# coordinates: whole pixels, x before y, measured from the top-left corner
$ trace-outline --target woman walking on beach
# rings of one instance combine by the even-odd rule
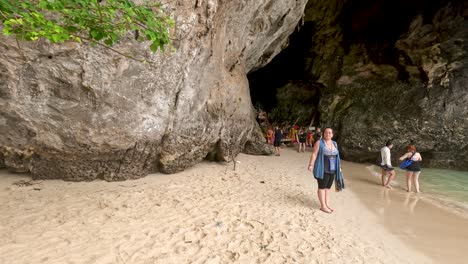
[[[411,191],[412,180],[414,183],[416,193],[419,193],[419,175],[421,171],[421,167],[420,163],[422,160],[421,154],[418,152],[416,152],[416,148],[415,145],[409,145],[408,148],[408,152],[399,158],[399,160],[411,159],[412,161],[411,165],[410,165],[406,168],[407,186],[407,192]]]
[[[314,146],[308,167],[308,171],[313,171],[313,175],[317,179],[318,185],[317,195],[320,202],[320,210],[327,213],[331,213],[335,210],[329,206],[329,191],[336,177],[335,188],[338,191],[344,188],[344,184],[341,169],[340,158],[337,143],[332,140],[333,134],[333,130],[328,126],[324,131],[323,136],[321,139],[315,142]]]

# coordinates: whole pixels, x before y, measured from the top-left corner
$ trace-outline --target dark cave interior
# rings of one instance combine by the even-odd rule
[[[400,66],[399,60],[402,55],[395,47],[396,41],[407,32],[411,22],[417,15],[422,15],[424,23],[430,23],[437,11],[451,2],[453,5],[464,1],[432,0],[434,1],[411,0],[348,0],[343,6],[334,23],[340,26],[343,36],[343,40],[340,44],[345,54],[349,52],[350,45],[361,44],[365,46],[370,61],[377,65],[386,64],[394,66],[398,71],[398,78],[402,81],[407,81],[409,76],[404,67]],[[265,110],[271,124],[280,124],[286,122],[292,123],[296,118],[289,118],[270,114],[273,110],[285,112],[285,109],[278,109],[278,90],[291,82],[301,82],[303,87],[311,86],[315,90],[314,97],[301,101],[312,110],[302,115],[307,114],[302,118],[304,126],[312,118],[317,121],[319,115],[318,106],[320,99],[320,88],[324,85],[317,83],[318,76],[314,76],[305,69],[311,68],[308,64],[315,59],[313,39],[316,29],[314,23],[308,22],[297,27],[295,32],[290,36],[289,46],[279,54],[266,66],[248,74],[252,102],[255,108]],[[336,76],[340,77],[340,68],[338,68]],[[425,75],[421,74],[421,80],[425,81]]]
[[[308,50],[312,44],[309,37],[314,33],[309,31],[314,29],[309,25],[306,25],[299,30],[296,30],[290,37],[290,42],[288,47],[279,54],[266,66],[248,75],[252,102],[256,109],[261,109],[269,113],[274,110],[278,103],[277,98],[277,90],[292,81],[297,80],[301,80],[310,82],[311,79],[305,70],[305,62],[304,58],[307,56]],[[283,122],[288,120],[271,120],[275,123]],[[318,102],[311,102],[307,102],[318,104]]]

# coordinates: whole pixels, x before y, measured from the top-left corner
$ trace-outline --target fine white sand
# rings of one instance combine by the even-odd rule
[[[233,163],[221,164],[204,162],[181,173],[170,175],[154,174],[138,180],[110,183],[101,181],[76,183],[56,180],[44,181],[33,181],[26,175],[8,173],[4,170],[0,172],[0,263],[244,263],[432,263],[431,259],[419,252],[386,229],[379,219],[379,215],[372,212],[350,188],[338,193],[331,192],[331,205],[337,210],[332,214],[326,214],[318,210],[318,202],[316,197],[317,183],[306,169],[310,153],[298,153],[290,149],[283,149],[281,157],[239,155],[233,172]],[[354,165],[355,169],[367,174],[365,165]],[[345,174],[350,163],[344,163]]]

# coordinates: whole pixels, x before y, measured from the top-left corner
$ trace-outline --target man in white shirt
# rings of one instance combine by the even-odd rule
[[[382,169],[381,179],[382,185],[383,186],[387,188],[392,189],[390,185],[391,181],[395,178],[395,173],[394,169],[391,164],[391,154],[390,150],[393,146],[393,144],[391,141],[387,141],[386,146],[381,149],[381,160],[382,160],[380,165]],[[385,177],[388,173],[388,178],[386,182],[385,181]]]

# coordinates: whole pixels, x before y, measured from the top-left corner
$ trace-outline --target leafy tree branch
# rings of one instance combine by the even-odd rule
[[[165,46],[170,44],[169,29],[174,26],[174,22],[164,11],[160,3],[137,5],[131,0],[11,0],[0,0],[0,20],[3,25],[2,33],[7,36],[14,36],[19,40],[34,41],[43,38],[55,43],[61,43],[67,41],[75,41],[80,43],[84,40],[109,48],[116,43],[129,31],[139,32],[136,36],[138,41],[151,41],[150,50],[155,52],[159,49],[164,50]],[[82,38],[78,35],[88,36]]]

